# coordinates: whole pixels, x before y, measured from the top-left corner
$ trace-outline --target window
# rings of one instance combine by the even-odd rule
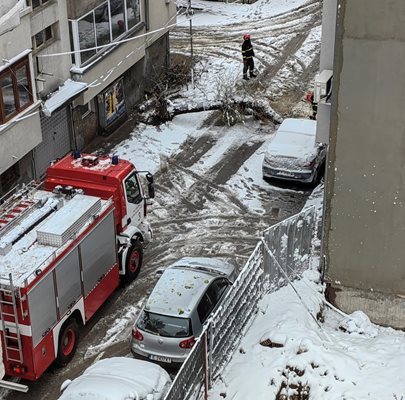
[[[71,20],[69,25],[71,38],[72,49],[76,51],[74,59],[74,63],[78,66],[83,65],[97,54],[105,49],[104,45],[114,42],[133,28],[141,21],[140,8],[140,0],[108,0],[77,20]],[[88,51],[81,51],[89,48],[93,49]]]
[[[90,49],[96,47],[95,28],[94,21],[94,14],[92,13],[84,19],[78,21],[79,37],[79,45],[81,50]],[[96,54],[96,50],[91,50],[85,51],[80,54],[82,64],[83,63],[90,59],[94,55]]]
[[[148,332],[159,335],[164,337],[181,338],[188,337],[192,335],[191,320],[187,318],[182,318],[164,315],[161,315],[145,311],[144,310],[137,323],[137,327],[142,330]]]
[[[30,2],[33,9],[35,9],[47,3],[50,0],[29,0],[29,2]]]
[[[230,284],[228,280],[224,278],[220,278],[220,279],[215,280],[210,286],[207,291],[207,293],[214,305],[215,304],[216,305],[219,301],[224,293],[226,289],[229,285]]]
[[[200,301],[200,302],[197,308],[197,312],[201,323],[204,323],[208,317],[210,313],[214,307],[214,305],[209,297],[207,293],[205,293]]]
[[[0,87],[1,91],[0,96],[0,123],[4,123],[13,117],[33,103],[32,86],[29,66],[28,57],[25,58],[0,72]]]
[[[34,50],[39,49],[47,46],[52,40],[55,36],[56,28],[56,24],[54,24],[37,33],[32,39],[32,46]]]
[[[83,105],[80,105],[78,106],[80,113],[82,119],[83,119],[90,114],[91,114],[92,110],[91,102],[89,102]]]
[[[134,204],[138,204],[142,201],[142,197],[137,177],[138,176],[134,173],[125,179],[125,189],[127,197],[127,201],[130,203]]]
[[[126,5],[127,15],[128,29],[129,29],[133,28],[136,24],[140,22],[140,8],[139,1],[135,0],[127,0]]]

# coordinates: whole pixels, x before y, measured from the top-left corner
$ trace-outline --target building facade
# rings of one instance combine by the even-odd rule
[[[174,0],[21,0],[2,0],[0,8],[0,79],[2,86],[0,125],[0,193],[4,193],[17,183],[40,178],[44,173],[50,161],[62,156],[74,148],[82,148],[98,134],[109,134],[123,122],[128,112],[142,98],[144,90],[154,84],[169,62],[169,29],[176,23],[176,6]]]
[[[405,235],[405,118],[404,114],[405,94],[405,3],[401,0],[336,0],[336,40],[334,48],[333,89],[330,116],[328,167],[325,194],[325,222],[323,240],[323,251],[325,266],[325,279],[328,285],[328,297],[336,306],[349,313],[358,310],[364,311],[375,323],[405,329],[405,249],[403,242]]]
[[[37,95],[35,87],[34,61],[32,55],[30,9],[24,1],[3,0],[0,6],[0,81],[1,89],[0,110],[0,192],[7,192],[18,180],[29,180],[33,178],[33,151],[42,139],[40,123],[40,112],[41,102]]]

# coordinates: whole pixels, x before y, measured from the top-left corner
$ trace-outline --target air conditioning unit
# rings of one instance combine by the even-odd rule
[[[332,85],[333,71],[331,70],[323,70],[316,76],[315,80],[314,97],[314,102],[318,103],[320,100],[330,95],[332,89]]]

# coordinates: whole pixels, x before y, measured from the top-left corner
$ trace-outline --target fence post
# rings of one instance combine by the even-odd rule
[[[204,370],[205,374],[204,379],[204,400],[208,400],[209,380],[209,369],[208,350],[207,335],[207,331],[205,331],[203,336],[204,344]]]
[[[270,259],[268,254],[266,250],[262,252],[263,256],[263,270],[267,277],[267,279],[270,283],[270,274],[271,270],[270,263]],[[269,235],[266,231],[263,236],[263,238],[265,242],[269,246],[270,246],[269,239]]]
[[[213,325],[214,321],[211,321],[208,327],[207,331],[209,334],[209,338],[208,367],[208,377],[209,375],[208,388],[210,389],[212,388],[212,384],[213,364],[214,337],[213,330],[214,332]]]

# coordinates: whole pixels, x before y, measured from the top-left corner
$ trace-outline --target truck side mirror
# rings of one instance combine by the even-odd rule
[[[148,182],[148,186],[149,198],[154,198],[155,196],[154,182],[154,178],[152,174],[148,172],[145,176]]]
[[[154,180],[154,178],[152,174],[148,172],[145,176],[149,184],[153,184]]]
[[[148,186],[149,198],[154,198],[155,196],[155,191],[154,184],[152,183],[148,183]]]

